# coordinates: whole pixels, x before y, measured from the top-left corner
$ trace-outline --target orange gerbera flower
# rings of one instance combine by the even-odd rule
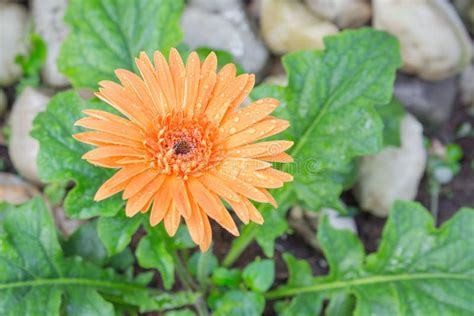
[[[78,141],[98,146],[83,156],[90,163],[102,167],[119,169],[96,193],[95,200],[101,200],[123,191],[123,199],[127,199],[126,216],[133,216],[140,211],[145,212],[151,208],[150,223],[155,226],[163,220],[166,231],[173,237],[183,216],[193,241],[205,252],[213,239],[208,217],[213,219],[234,235],[239,236],[238,229],[221,200],[225,200],[244,223],[251,221],[262,224],[263,218],[249,199],[277,206],[275,201],[266,189],[282,187],[283,183],[292,180],[292,176],[272,168],[271,162],[291,162],[292,158],[284,152],[292,145],[292,141],[279,141],[253,142],[285,130],[290,125],[287,121],[268,116],[279,104],[277,100],[269,98],[259,100],[242,109],[236,111],[254,86],[255,78],[252,74],[236,75],[236,67],[229,63],[216,74],[217,56],[212,52],[201,65],[198,54],[191,52],[185,66],[177,50],[172,49],[169,56],[169,65],[161,52],[154,52],[154,66],[143,51],[135,61],[141,77],[127,70],[119,69],[115,71],[122,85],[109,81],[102,81],[97,96],[123,114],[125,118],[99,110],[85,110],[86,117],[77,121],[75,125],[95,130],[73,135]]]

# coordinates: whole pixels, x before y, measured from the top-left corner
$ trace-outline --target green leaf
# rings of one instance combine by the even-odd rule
[[[302,51],[289,54],[283,57],[283,63],[288,75],[288,83],[286,87],[262,84],[253,91],[252,98],[273,97],[279,100],[281,104],[274,113],[277,117],[289,120],[291,125],[288,130],[276,136],[296,142],[288,153],[295,159],[295,163],[285,165],[283,169],[294,175],[294,182],[285,185],[282,192],[277,191],[276,200],[280,203],[279,216],[273,216],[273,210],[263,212],[265,222],[262,227],[242,234],[239,240],[247,242],[259,235],[258,242],[265,250],[265,255],[271,255],[275,237],[272,228],[278,226],[288,209],[288,202],[295,200],[295,195],[305,208],[317,211],[322,207],[330,207],[343,211],[344,208],[339,199],[340,193],[350,185],[353,178],[353,165],[355,158],[365,155],[373,154],[383,149],[383,123],[374,105],[387,104],[391,99],[396,69],[401,65],[398,41],[387,33],[367,28],[356,30],[348,30],[324,39],[325,51]],[[236,248],[245,243],[237,241]],[[270,235],[266,239],[265,226]],[[236,256],[232,250],[232,259]]]
[[[153,1],[141,0],[132,1],[124,0],[71,0],[65,16],[65,20],[71,30],[64,42],[58,60],[59,70],[66,75],[75,87],[82,87],[96,89],[99,81],[114,78],[114,70],[118,68],[134,70],[134,60],[142,50],[150,56],[156,50],[165,51],[179,43],[182,37],[182,33],[179,27],[179,21],[183,5],[183,0],[157,0]]]
[[[318,293],[328,298],[335,298],[340,295],[354,295],[356,300],[354,315],[469,315],[474,313],[474,302],[471,297],[474,289],[474,209],[462,209],[438,229],[433,227],[433,220],[430,213],[417,203],[400,201],[394,204],[383,233],[382,241],[378,251],[366,257],[363,251],[362,244],[351,232],[333,229],[327,218],[323,219],[318,230],[318,236],[322,248],[328,260],[330,268],[330,276],[314,278],[311,285],[297,287],[287,286],[267,294],[268,298],[307,293]]]
[[[260,315],[263,313],[265,302],[264,297],[260,294],[255,293],[236,290],[228,292],[223,296],[216,301],[216,309],[212,315],[219,316],[233,316],[250,315],[248,316]]]
[[[291,125],[289,132],[296,143],[290,152],[299,168],[294,174],[295,178],[294,184],[296,188],[302,186],[319,187],[325,172],[329,171],[336,172],[347,170],[347,165],[356,157],[375,153],[382,149],[382,121],[373,107],[377,104],[386,104],[391,99],[396,68],[400,65],[399,47],[396,39],[387,33],[366,28],[354,31],[346,31],[324,39],[325,51],[305,51],[289,54],[282,59],[288,74],[288,85],[285,90],[284,98],[288,115]],[[343,186],[337,187],[315,195],[313,191],[307,193],[297,189],[296,194],[315,211],[324,206],[336,207],[340,205],[326,205],[320,202],[334,200],[341,193]],[[328,198],[324,196],[332,194],[333,198]]]
[[[17,55],[15,59],[15,63],[21,67],[22,71],[22,78],[16,88],[16,92],[19,96],[23,90],[28,86],[40,86],[40,72],[43,65],[46,59],[47,52],[47,48],[45,43],[41,37],[35,33],[30,34],[30,49],[28,55]]]
[[[240,284],[242,276],[240,270],[238,269],[229,269],[221,267],[217,267],[214,271],[212,275],[212,280],[213,284],[220,286],[236,287]]]
[[[106,263],[108,258],[106,250],[103,245],[97,234],[97,221],[92,221],[80,226],[69,238],[64,244],[64,252],[66,256],[71,256],[78,255],[91,262],[95,263],[97,265],[102,266]]]
[[[401,143],[400,142],[400,123],[402,118],[405,113],[403,107],[397,99],[393,97],[389,103],[385,105],[380,105],[376,106],[376,110],[382,119],[384,124],[383,137],[384,146],[392,146],[399,147]]]
[[[201,287],[204,288],[206,287],[208,282],[208,278],[218,266],[218,262],[217,258],[213,255],[211,250],[204,253],[200,252],[196,252],[193,254],[188,262],[188,268],[191,273],[195,275]]]
[[[97,225],[97,232],[100,239],[111,256],[122,252],[129,244],[133,236],[140,226],[142,217],[138,215],[131,218],[126,216],[123,211],[115,217],[99,217]]]
[[[40,148],[37,161],[40,176],[43,181],[51,183],[74,181],[75,185],[73,189],[69,191],[64,202],[65,211],[69,216],[77,218],[88,218],[99,215],[106,216],[113,216],[122,208],[123,202],[118,195],[100,202],[96,202],[92,199],[99,187],[113,174],[112,170],[96,167],[81,159],[82,155],[93,147],[73,140],[72,135],[82,130],[74,126],[74,122],[83,116],[80,111],[92,108],[104,110],[107,106],[96,100],[84,101],[75,92],[69,91],[58,94],[52,98],[45,112],[38,114],[33,123],[32,136],[39,141]]]
[[[181,309],[183,310],[173,311],[168,312],[164,315],[169,316],[194,316],[196,315],[192,310],[188,309]]]
[[[300,315],[318,315],[321,309],[323,297],[317,293],[306,293],[295,296],[290,302],[286,302],[278,305],[278,314],[283,316]],[[288,287],[295,287],[309,285],[312,283],[312,271],[310,266],[306,260],[298,260],[291,255],[286,253],[287,254],[283,254],[283,258],[287,266],[289,275],[288,282]]]
[[[135,253],[139,264],[141,267],[150,269],[153,268],[159,270],[165,289],[170,289],[173,285],[175,280],[174,273],[174,260],[170,250],[167,245],[167,241],[166,236],[164,239],[164,233],[159,229],[162,225],[158,227],[154,228],[147,226],[147,235],[141,238]]]
[[[53,219],[40,198],[34,198],[31,202],[15,207],[5,204],[0,205],[0,315],[7,315],[76,315],[115,315],[112,302],[118,302],[140,311],[160,310],[179,307],[193,303],[197,295],[186,293],[169,294],[146,288],[149,278],[140,275],[136,278],[118,274],[111,269],[103,269],[85,261],[79,257],[69,258],[65,257],[58,241]]]
[[[275,276],[275,263],[271,260],[263,260],[250,263],[243,271],[242,275],[245,285],[253,291],[262,293],[267,291],[273,283]]]

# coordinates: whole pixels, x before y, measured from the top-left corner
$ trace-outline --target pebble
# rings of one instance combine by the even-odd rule
[[[32,123],[37,114],[45,110],[50,99],[48,94],[36,88],[27,87],[14,103],[12,109],[10,116],[11,136],[8,149],[10,157],[15,168],[21,176],[34,183],[41,184],[37,168],[36,160],[39,149],[39,143],[29,135],[32,127]]]
[[[311,10],[317,15],[324,19],[332,22],[341,28],[353,28],[365,25],[371,19],[371,7],[368,0],[330,0],[332,1],[324,0],[305,0],[306,3]]]
[[[380,217],[387,217],[390,209],[395,200],[413,200],[417,193],[419,184],[425,169],[427,156],[423,142],[423,127],[412,115],[406,114],[401,122],[401,148],[389,147],[378,154],[374,156],[363,157],[360,161],[358,167],[358,178],[354,190],[356,196],[362,209]]]
[[[0,202],[6,202],[12,204],[20,204],[26,202],[39,193],[35,186],[25,181],[19,177],[13,174],[8,173],[0,172]]]
[[[460,81],[460,94],[461,102],[465,105],[474,107],[474,64],[472,64],[467,68],[465,69],[461,76]]]
[[[68,33],[68,27],[64,21],[64,15],[67,8],[67,0],[32,0],[32,13],[35,31],[43,38],[47,46],[47,58],[42,70],[42,77],[44,82],[48,85],[54,87],[64,87],[69,85],[69,81],[59,71],[57,67],[57,59],[63,42]]]
[[[193,4],[187,6],[182,16],[181,25],[184,32],[184,42],[192,49],[203,47],[230,52],[238,63],[242,66],[245,71],[259,75],[266,65],[269,55],[268,51],[263,42],[256,34],[253,30],[253,27],[249,21],[241,4],[237,3],[227,6],[223,5],[220,1],[214,0],[209,2],[205,1],[193,1]]]
[[[28,35],[28,14],[25,7],[16,3],[0,3],[0,82],[0,86],[6,86],[10,85],[19,79],[22,73],[20,66],[15,63],[15,59],[18,54],[26,54],[28,50],[28,44],[29,40]]]
[[[438,81],[427,81],[411,76],[399,73],[396,78],[394,93],[407,110],[415,115],[424,122],[434,125],[439,125],[447,121],[450,117],[456,98],[458,78],[452,77]]]
[[[373,24],[375,28],[387,31],[397,37],[400,43],[403,66],[402,70],[408,73],[415,74],[426,80],[442,80],[459,73],[469,64],[472,50],[468,34],[462,22],[451,4],[446,0],[419,0],[415,1],[407,0],[373,0]]]
[[[298,50],[320,49],[324,48],[323,37],[337,33],[338,29],[336,25],[332,23],[319,18],[309,12],[308,8],[303,4],[298,1],[288,0],[262,0],[261,7],[261,21],[262,35],[265,41],[272,52],[279,55]]]

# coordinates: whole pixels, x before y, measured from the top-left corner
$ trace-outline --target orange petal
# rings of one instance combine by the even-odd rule
[[[227,199],[235,201],[239,201],[239,199],[238,195],[227,186],[226,186],[224,182],[214,175],[209,173],[207,173],[202,176],[198,178],[204,186],[205,186],[210,190]]]
[[[232,80],[228,81],[226,86],[222,89],[220,93],[213,98],[209,104],[206,109],[206,114],[208,119],[216,123],[216,125],[220,123],[231,103],[235,98],[237,98],[244,88],[248,80],[249,76],[248,74],[243,74]]]
[[[212,241],[212,230],[209,221],[208,217],[203,210],[199,208],[200,213],[203,220],[203,224],[204,230],[201,242],[199,245],[202,252],[206,252],[209,248]]]
[[[80,119],[73,124],[76,126],[78,126],[91,129],[109,133],[127,138],[138,141],[142,141],[143,137],[139,129],[139,128],[129,125],[122,124],[120,123],[100,120],[92,117],[86,117]]]
[[[192,209],[191,216],[185,220],[190,236],[195,243],[199,245],[203,239],[204,233],[204,221],[202,217],[202,215],[199,208],[195,202],[194,202],[191,197],[190,202],[191,200],[191,207]]]
[[[145,206],[150,205],[150,201],[154,196],[161,186],[165,178],[165,175],[159,175],[153,179],[153,180],[143,187],[143,189],[129,199],[126,206],[126,215],[130,217],[137,213],[141,210],[146,212]]]
[[[135,60],[137,67],[141,74],[144,79],[145,84],[149,92],[154,105],[155,110],[161,115],[165,115],[170,107],[168,105],[164,95],[159,85],[158,80],[156,76],[154,68],[151,62],[146,53],[142,52],[139,58]]]
[[[145,186],[155,178],[160,177],[159,173],[156,170],[152,169],[148,169],[138,174],[131,179],[129,183],[124,190],[122,198],[124,199],[128,199],[136,194],[141,190],[143,190]]]
[[[245,99],[250,93],[253,88],[255,84],[255,76],[254,74],[250,74],[247,83],[237,98],[234,99],[231,104],[227,110],[227,112],[224,117],[224,120],[227,120],[229,116],[233,114],[235,110]]]
[[[193,198],[200,207],[212,218],[216,221],[227,230],[234,235],[238,236],[238,230],[234,222],[222,203],[216,195],[212,193],[206,188],[202,184],[199,180],[195,178],[188,179],[188,186],[190,190],[191,194]]]
[[[177,102],[175,93],[175,89],[174,87],[170,69],[166,60],[160,51],[155,51],[154,56],[155,71],[158,79],[158,83],[161,88],[169,106],[170,106],[169,110],[177,109]]]
[[[111,196],[125,189],[126,184],[128,183],[130,179],[139,173],[143,172],[144,170],[148,168],[145,164],[136,164],[138,165],[129,166],[125,167],[117,172],[110,178],[105,182],[102,185],[96,193],[94,200],[99,201]]]
[[[245,145],[239,147],[235,147],[227,151],[227,155],[237,157],[253,157],[272,156],[280,153],[288,149],[293,145],[293,141],[269,141],[265,142],[257,143]]]
[[[253,204],[248,199],[244,199],[244,203],[246,204],[248,212],[249,212],[250,220],[258,224],[262,224],[264,223],[264,219],[260,213]]]
[[[177,210],[179,211],[184,218],[188,218],[191,214],[192,211],[190,202],[188,196],[188,191],[186,187],[185,181],[176,177],[172,177],[170,180],[170,187],[174,202],[175,202]]]
[[[246,204],[241,200],[243,199],[247,199],[240,195],[239,200],[240,201],[234,201],[224,198],[224,199],[232,208],[239,218],[243,223],[248,224],[249,220],[249,215]]]
[[[225,120],[221,126],[223,131],[220,137],[224,138],[231,135],[231,131],[234,133],[238,132],[258,122],[266,117],[279,105],[279,101],[275,99],[271,98],[264,98],[266,99],[261,99],[254,102],[238,111],[233,113]]]
[[[267,134],[277,127],[277,120],[263,120],[225,139],[223,142],[228,149],[250,143],[262,138]]]
[[[176,206],[173,201],[172,201],[168,210],[164,218],[164,225],[166,230],[169,235],[169,236],[173,237],[176,233],[179,226],[181,217],[179,212],[176,208]]]
[[[268,201],[274,208],[278,208],[278,204],[271,194],[265,189],[263,188],[257,188],[261,193],[265,195]]]
[[[227,64],[217,73],[216,82],[209,101],[209,104],[212,103],[212,100],[221,94],[223,90],[226,86],[228,82],[235,78],[236,73],[236,69],[235,65],[231,64]],[[206,110],[207,112],[207,107]]]
[[[94,131],[90,132],[85,132],[72,135],[77,140],[84,143],[98,146],[119,145],[127,146],[137,148],[143,148],[143,143],[121,136],[104,132],[97,132]]]
[[[99,147],[92,150],[88,152],[81,157],[84,159],[88,159],[95,160],[104,158],[124,156],[141,157],[145,157],[146,152],[141,149],[123,146],[102,146],[104,147]]]
[[[186,75],[186,69],[184,65],[183,61],[178,51],[174,48],[171,48],[169,55],[169,62],[171,74],[173,78],[173,81],[175,89],[176,97],[179,102],[184,100],[185,91],[184,84],[184,79]]]
[[[264,161],[272,162],[289,163],[293,162],[294,161],[292,157],[286,153],[283,152],[278,154],[269,156],[263,156],[257,157],[260,159]]]
[[[265,203],[269,202],[266,196],[259,190],[255,187],[248,183],[242,181],[238,179],[234,179],[224,174],[219,175],[226,185],[233,190],[243,195],[256,201]]]
[[[279,180],[284,182],[288,182],[293,181],[294,178],[293,177],[291,174],[278,170],[271,168],[269,168],[258,172],[260,173],[270,177],[275,178]]]
[[[159,191],[155,196],[153,205],[150,216],[150,226],[154,226],[161,222],[165,216],[167,211],[168,210],[172,200],[171,192],[168,186],[169,179],[165,179]]]
[[[182,100],[182,108],[188,113],[192,116],[194,112],[194,109],[198,95],[199,82],[200,78],[200,61],[198,56],[196,52],[192,52],[189,56],[187,60],[186,67],[186,72],[184,86],[184,97]]]

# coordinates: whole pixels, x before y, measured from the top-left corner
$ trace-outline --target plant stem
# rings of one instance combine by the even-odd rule
[[[243,253],[256,237],[259,227],[260,226],[253,223],[250,223],[244,228],[240,237],[235,240],[232,244],[231,248],[224,259],[222,263],[223,267],[230,267],[240,256]],[[291,194],[291,190],[286,190],[281,196],[279,200],[280,208],[286,208]],[[264,215],[265,211],[265,207],[269,204],[261,204],[258,209]]]
[[[177,275],[183,285],[184,288],[190,291],[199,291],[199,287],[192,277],[188,272],[177,251],[174,251],[173,256],[176,268]],[[209,315],[206,303],[202,296],[194,303],[194,305],[199,316],[207,316]]]

